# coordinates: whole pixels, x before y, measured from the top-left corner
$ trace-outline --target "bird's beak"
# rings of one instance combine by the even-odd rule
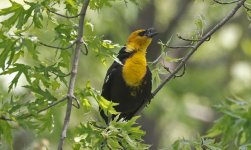
[[[154,28],[150,28],[146,30],[146,36],[151,38],[158,34]]]

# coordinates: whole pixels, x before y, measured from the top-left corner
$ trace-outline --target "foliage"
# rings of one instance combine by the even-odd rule
[[[213,126],[209,131],[210,132],[206,135],[209,137],[216,137],[220,138],[222,145],[225,145],[228,149],[233,148],[233,149],[237,149],[237,147],[250,147],[251,139],[251,128],[250,124],[251,110],[251,104],[250,100],[234,99],[227,99],[223,104],[216,106],[217,109],[224,114],[222,117],[217,120]]]
[[[223,115],[217,120],[215,122],[211,129],[209,129],[208,134],[200,138],[193,141],[184,139],[178,140],[172,145],[172,150],[180,150],[178,149],[186,150],[190,150],[194,149],[199,150],[205,149],[216,150],[226,149],[237,150],[235,149],[243,150],[250,149],[251,145],[250,136],[251,131],[250,124],[250,115],[251,105],[250,100],[234,99],[227,99],[222,104],[215,106]]]
[[[70,19],[66,17],[79,15],[81,6],[84,1],[72,0],[46,0],[32,1],[32,0],[17,2],[13,0],[9,0],[9,6],[0,10],[0,77],[10,80],[7,87],[0,90],[0,150],[4,144],[12,148],[16,131],[22,128],[32,132],[38,138],[47,138],[53,141],[58,135],[58,131],[61,127],[61,106],[65,105],[64,97],[68,86],[72,51],[74,47],[73,45],[77,37],[78,25],[78,19],[74,17]],[[146,134],[136,122],[139,117],[135,117],[127,122],[116,118],[107,126],[99,115],[99,106],[110,119],[112,114],[119,115],[113,107],[117,105],[103,98],[98,90],[90,85],[96,82],[100,76],[85,84],[79,81],[80,87],[75,89],[76,98],[80,100],[82,108],[78,111],[83,114],[77,116],[78,118],[73,121],[78,128],[76,130],[70,129],[71,135],[67,137],[74,149],[147,149],[151,146],[144,143],[143,136]],[[250,112],[250,101],[228,99],[223,104],[216,107],[222,113],[222,117],[215,122],[213,126],[206,135],[193,140],[180,139],[170,146],[173,150],[185,149],[211,149],[215,150],[228,148],[232,148],[244,150],[249,148],[251,143]],[[86,19],[84,25],[84,34],[83,39],[84,43],[82,50],[90,50],[90,56],[84,58],[90,62],[85,61],[85,65],[80,66],[87,68],[83,78],[86,81],[87,72],[91,66],[93,71],[92,77],[98,74],[97,70],[102,70],[109,60],[119,61],[116,58],[116,51],[122,47],[108,37],[99,34],[100,28],[96,27],[95,20],[91,17]],[[91,13],[98,13],[103,9],[113,9],[118,3],[127,6],[128,2],[139,6],[139,0],[91,0],[89,7]],[[179,56],[172,57],[168,54],[174,49],[168,49],[173,38],[172,37],[166,42],[159,41],[161,53],[158,59],[163,61],[163,64],[168,63],[172,64],[178,62],[183,58]],[[192,39],[199,39],[205,31],[205,27],[207,23],[204,15],[201,15],[195,19],[195,29],[191,36]],[[162,64],[157,62],[150,63],[152,70],[154,83],[158,85],[161,81],[161,76],[171,71],[164,69]],[[87,117],[81,118],[84,115],[95,116],[91,119]],[[118,16],[122,23],[125,21],[123,17]],[[250,20],[250,11],[246,11]],[[179,92],[187,88],[178,88]],[[58,12],[62,13],[63,17],[56,14]],[[61,101],[58,105],[53,106],[51,105]],[[100,67],[98,61],[105,65]],[[118,21],[116,28],[120,26]],[[54,136],[48,137],[49,133]],[[159,103],[160,106],[167,105]],[[111,14],[103,19],[112,16]],[[55,46],[55,50],[50,48]],[[55,139],[54,143],[59,142]]]
[[[49,32],[54,31],[52,44],[58,44],[59,49],[73,43],[77,36],[77,27],[75,21],[62,22],[53,12],[58,11],[52,6],[56,4],[61,5],[61,1],[51,1],[45,0],[37,2],[24,1],[24,5],[13,1],[9,1],[11,5],[8,7],[0,10],[0,16],[4,16],[7,18],[1,21],[0,48],[0,66],[2,70],[0,76],[15,75],[9,84],[8,91],[9,95],[2,95],[1,103],[0,122],[1,126],[0,131],[0,140],[5,141],[12,147],[12,126],[16,124],[24,128],[33,129],[36,134],[40,135],[46,132],[54,132],[55,128],[55,114],[58,111],[52,108],[48,110],[44,109],[63,97],[63,86],[67,86],[67,80],[69,69],[71,51],[65,50],[58,50],[50,52],[49,57],[54,57],[52,60],[44,57],[46,54],[39,52],[41,49],[41,43],[43,43],[43,36],[32,31],[35,29],[42,29],[49,25],[53,30],[49,29]],[[108,139],[109,146],[118,146],[118,141],[123,139],[122,146],[127,147],[145,146],[139,143],[144,132],[137,127],[130,127],[135,124],[135,119],[127,123],[120,121],[120,123],[113,122],[113,126],[109,126],[109,130],[113,128],[114,132],[111,136],[118,135],[122,137]],[[115,58],[115,54],[112,50],[120,46],[108,40],[103,40],[101,36],[96,35],[93,25],[90,21],[85,21],[85,31],[84,40],[90,49],[95,52],[97,56],[104,64],[107,57]],[[76,93],[81,99],[82,104],[86,110],[86,112],[91,111],[92,106],[89,101],[89,97],[94,98],[107,115],[118,114],[113,107],[116,105],[108,101],[101,97],[98,91],[92,88],[88,82],[83,92]],[[81,2],[73,0],[64,0],[66,14],[77,16]],[[98,10],[105,6],[110,6],[114,2],[109,0],[105,1],[100,1],[92,0],[90,4],[90,9]],[[91,121],[85,125],[81,123],[81,127],[75,134],[82,134],[81,128],[90,130]],[[16,96],[15,87],[20,86],[24,87],[23,92],[20,96]],[[10,122],[5,120],[11,120]]]
[[[138,117],[133,118],[127,122],[122,120],[118,120],[118,116],[116,120],[116,118],[112,121],[110,122],[109,126],[105,127],[99,127],[96,122],[89,122],[85,124],[80,124],[80,126],[77,130],[78,135],[74,138],[75,143],[73,147],[74,150],[79,150],[80,148],[81,147],[91,149],[137,149],[141,150],[150,148],[147,144],[143,144],[142,137],[145,133],[145,132],[140,129],[140,126],[135,126],[136,122],[135,122]]]

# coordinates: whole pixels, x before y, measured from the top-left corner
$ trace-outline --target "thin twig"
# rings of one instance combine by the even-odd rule
[[[188,46],[168,46],[166,47],[176,49],[187,48],[194,48],[194,46],[190,45],[186,45]]]
[[[83,41],[83,44],[85,48],[85,52],[81,47],[81,50],[82,54],[87,55],[88,55],[89,50],[87,45],[88,44]]]
[[[215,2],[219,4],[233,4],[239,2],[241,0],[236,0],[228,2],[223,2],[216,0],[212,0]]]
[[[52,48],[64,50],[68,49],[72,47],[76,44],[76,41],[73,42],[73,43],[66,47],[61,47],[49,45],[42,42],[37,42],[40,44],[47,47]]]
[[[55,102],[44,108],[37,111],[37,115],[38,114],[44,111],[49,109],[54,106],[66,100],[68,98],[66,97],[63,98]],[[30,113],[26,114],[24,114],[13,118],[20,119],[24,119],[35,115],[32,114]],[[10,118],[6,118],[5,116],[1,116],[0,119],[0,120],[13,121],[14,121],[14,120]]]
[[[69,84],[68,93],[68,99],[66,111],[63,127],[62,132],[61,130],[60,140],[58,146],[58,150],[62,150],[63,148],[64,140],[66,137],[66,133],[69,125],[71,113],[72,107],[72,102],[74,98],[74,89],[76,78],[77,73],[78,69],[78,64],[81,51],[81,46],[83,43],[82,39],[84,30],[84,21],[86,13],[89,3],[90,0],[85,0],[83,4],[81,9],[78,30],[78,36],[76,41],[76,45],[73,58],[71,75]]]
[[[70,73],[68,73],[64,75],[61,75],[54,72],[52,72],[53,74],[59,77],[66,77],[70,75],[72,74]]]
[[[54,11],[53,11],[48,8],[46,10],[51,13],[58,15],[58,16],[70,19],[71,18],[76,18],[80,16],[81,14],[81,13],[74,16],[69,16],[63,15]]]
[[[175,74],[174,78],[181,77],[185,74],[186,70],[186,64],[183,65],[183,70],[181,74],[179,75]]]
[[[161,53],[154,61],[150,62],[147,63],[151,64],[156,64],[162,56],[164,53]]]
[[[194,48],[194,46],[193,45],[181,46],[169,46],[165,44],[164,46],[168,48],[177,49],[190,48]],[[164,53],[161,53],[154,61],[150,62],[147,63],[151,64],[156,64],[161,58]]]
[[[47,110],[52,107],[66,100],[67,98],[68,97],[63,97],[63,98],[55,102],[44,108],[37,111],[37,115],[38,114],[46,110]],[[23,119],[28,118],[34,115],[30,113],[29,114],[25,114],[20,116],[15,117],[18,119]]]
[[[200,39],[191,39],[185,38],[177,34],[177,37],[182,40],[190,42],[197,42],[202,40]],[[210,41],[211,37],[209,37],[204,41]]]
[[[175,73],[174,78],[181,77],[185,74],[186,68],[186,64],[184,64],[182,73],[180,75],[176,75]],[[172,74],[172,73],[169,68],[170,67],[163,66],[165,70],[171,74]]]
[[[218,30],[229,21],[242,6],[246,0],[240,0],[242,1],[238,1],[236,5],[231,12],[227,15],[221,20],[220,20],[218,24],[217,24],[201,38],[201,40],[197,42],[192,50],[185,55],[185,56],[177,66],[173,72],[154,90],[150,97],[146,99],[144,103],[137,111],[134,115],[138,115],[149,102],[164,86],[167,83],[173,78],[174,78],[177,73],[184,65],[194,53],[202,44]]]
[[[76,106],[73,102],[72,105],[78,109],[80,108],[80,103],[78,99],[74,96],[73,98],[76,102],[77,104]]]

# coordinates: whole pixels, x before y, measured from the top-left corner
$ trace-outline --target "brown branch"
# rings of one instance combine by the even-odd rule
[[[61,132],[60,139],[58,146],[58,150],[62,150],[63,148],[64,140],[66,137],[66,133],[69,125],[71,113],[72,107],[72,102],[75,96],[74,95],[74,89],[78,67],[79,58],[81,51],[81,46],[83,43],[82,39],[84,30],[84,21],[86,13],[89,3],[90,0],[85,0],[83,4],[81,9],[78,30],[78,36],[76,41],[76,45],[73,58],[71,75],[69,84],[68,93],[68,99],[66,111],[63,128]]]
[[[228,2],[223,2],[216,0],[212,0],[215,2],[219,4],[231,4],[239,2],[241,0],[236,0]]]
[[[166,84],[172,79],[176,76],[177,72],[179,72],[185,64],[198,48],[210,37],[218,30],[229,21],[242,6],[245,2],[247,0],[240,0],[242,1],[238,1],[236,5],[231,12],[227,15],[221,20],[220,20],[218,24],[217,24],[201,38],[201,40],[196,43],[190,52],[189,51],[177,66],[173,72],[155,89],[150,97],[146,99],[143,105],[139,108],[135,114],[136,115],[138,115],[144,108],[149,102],[164,86]]]
[[[61,47],[49,45],[42,42],[37,42],[40,44],[47,47],[52,48],[64,50],[68,49],[72,47],[76,44],[76,41],[73,42],[73,43],[66,47]]]

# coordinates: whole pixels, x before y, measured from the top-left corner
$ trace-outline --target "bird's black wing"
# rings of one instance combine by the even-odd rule
[[[105,77],[104,82],[102,89],[102,91],[101,95],[108,100],[111,100],[111,92],[110,90],[112,85],[112,81],[114,77],[116,72],[118,71],[119,67],[121,67],[121,64],[120,64],[115,61],[113,63],[108,70]]]

